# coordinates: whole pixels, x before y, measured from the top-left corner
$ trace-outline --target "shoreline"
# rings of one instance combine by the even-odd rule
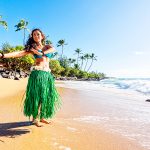
[[[6,79],[5,80],[1,79],[0,82],[1,82],[0,91],[4,93],[0,95],[0,103],[1,101],[0,110],[0,128],[3,132],[0,133],[0,149],[7,150],[13,148],[13,150],[36,149],[41,149],[45,150],[49,149],[56,150],[62,149],[67,150],[90,150],[92,149],[97,150],[101,149],[105,150],[145,150],[134,141],[128,139],[116,133],[112,133],[106,129],[103,125],[99,126],[82,122],[78,122],[72,118],[78,117],[87,113],[90,114],[90,110],[88,110],[90,104],[85,105],[82,101],[84,94],[79,92],[78,90],[63,88],[57,88],[63,100],[63,104],[62,108],[56,115],[52,120],[52,125],[45,125],[41,128],[38,128],[33,125],[29,125],[29,119],[24,116],[21,109],[22,103],[21,98],[24,92],[27,83],[27,79],[23,79],[19,81]],[[82,109],[87,106],[84,110]],[[55,81],[59,84],[59,82]]]

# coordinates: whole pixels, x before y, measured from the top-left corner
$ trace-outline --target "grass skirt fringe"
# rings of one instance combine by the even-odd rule
[[[61,107],[62,103],[59,95],[54,84],[54,79],[53,75],[49,72],[41,70],[33,70],[30,75],[28,81],[25,98],[24,105],[24,112],[25,116],[33,116],[34,119],[38,117],[43,118],[52,118],[58,109]],[[39,109],[40,107],[40,111]]]

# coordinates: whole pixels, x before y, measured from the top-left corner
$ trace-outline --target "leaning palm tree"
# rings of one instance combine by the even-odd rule
[[[94,53],[93,53],[90,55],[91,63],[88,69],[87,68],[87,73],[89,71],[92,65],[94,60],[98,60],[96,59],[97,55],[96,57]]]
[[[82,71],[83,62],[85,59],[85,57],[83,56],[80,57],[81,61],[81,64],[80,67]]]
[[[8,28],[7,22],[2,20],[0,20],[0,24],[1,25],[7,30]],[[0,19],[2,18],[2,15],[0,15]]]
[[[19,23],[16,25],[14,26],[18,29],[14,30],[17,31],[23,30],[24,37],[23,39],[23,43],[25,46],[25,39],[26,29],[29,33],[31,31],[27,28],[28,22],[23,19],[21,19]]]
[[[57,46],[57,47],[61,46],[62,48],[61,59],[63,55],[64,45],[68,45],[69,44],[65,43],[65,40],[61,39],[63,40],[59,40]]]
[[[78,63],[79,55],[80,55],[82,50],[78,48],[74,51],[77,53],[74,54],[77,54],[77,65]]]
[[[89,54],[85,54],[84,57],[86,59],[86,63],[84,68],[84,72],[85,71],[89,58],[90,60],[90,55]]]

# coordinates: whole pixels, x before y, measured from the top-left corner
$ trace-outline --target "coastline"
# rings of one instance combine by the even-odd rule
[[[48,125],[44,125],[42,128],[38,128],[33,125],[29,125],[29,119],[23,116],[22,109],[22,97],[24,93],[28,78],[18,80],[0,79],[1,86],[0,87],[1,94],[0,95],[0,127],[1,131],[0,136],[0,149],[6,150],[9,149],[18,150],[31,149],[41,149],[45,150],[49,149],[56,150],[62,149],[67,150],[101,150],[99,149],[106,150],[145,150],[134,141],[128,139],[119,135],[120,134],[110,132],[102,125],[91,124],[83,122],[79,122],[74,119],[86,114],[90,115],[92,111],[98,108],[95,103],[95,107],[89,100],[85,104],[83,100],[86,96],[87,99],[86,93],[71,89],[67,88],[57,88],[62,98],[63,104],[62,108],[56,115],[52,120],[52,124]],[[59,81],[55,83],[59,84]],[[93,108],[90,107],[92,104]]]

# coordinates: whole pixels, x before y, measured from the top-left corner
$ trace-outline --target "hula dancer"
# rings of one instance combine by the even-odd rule
[[[34,29],[31,34],[25,46],[25,49],[21,51],[8,53],[6,54],[0,53],[0,57],[2,58],[21,57],[26,55],[31,54],[34,56],[35,60],[35,66],[31,66],[31,73],[29,77],[27,86],[26,91],[24,105],[24,115],[29,117],[33,116],[33,122],[37,127],[41,127],[42,126],[40,122],[48,124],[51,123],[46,119],[51,118],[52,118],[61,105],[61,100],[59,95],[55,87],[54,80],[54,78],[49,67],[49,62],[51,57],[52,59],[53,55],[52,53],[56,50],[50,45],[45,45],[45,37],[43,33],[40,29]]]

